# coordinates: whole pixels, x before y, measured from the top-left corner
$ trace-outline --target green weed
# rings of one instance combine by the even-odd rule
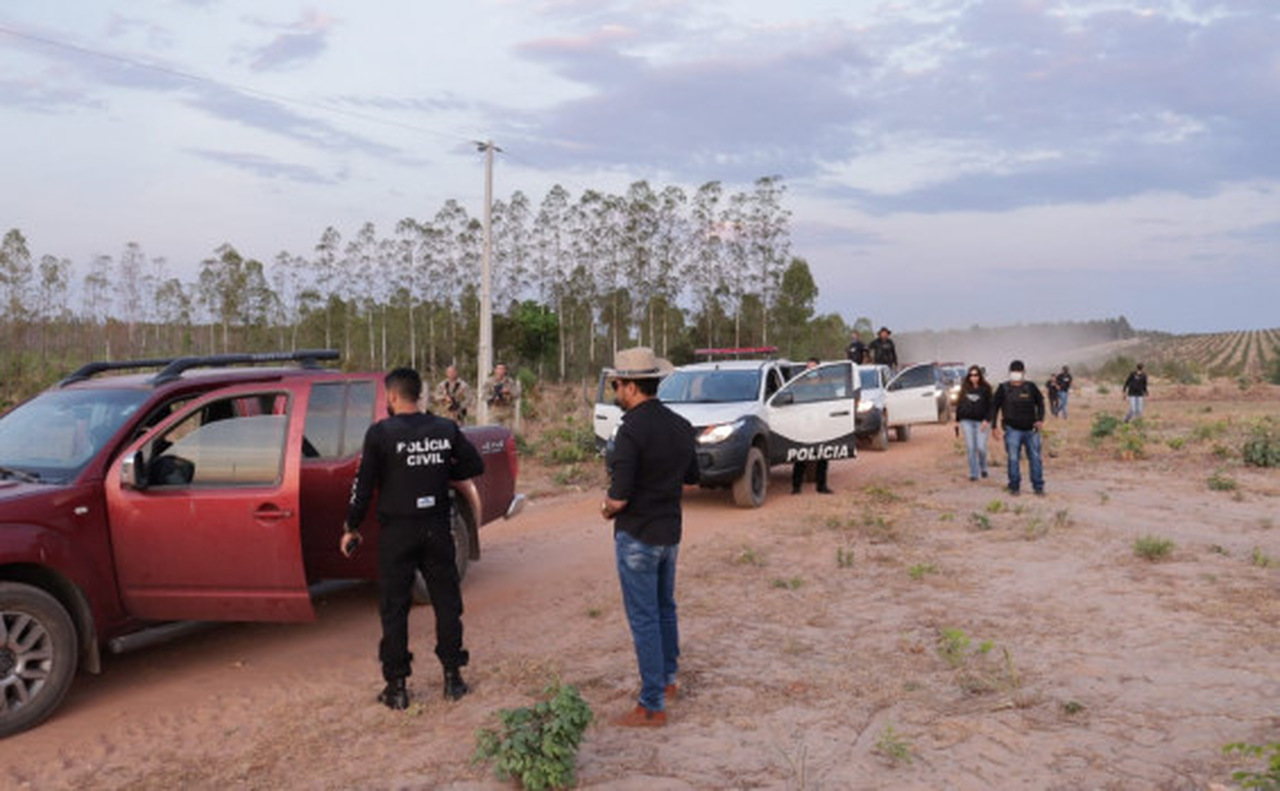
[[[741,565],[757,567],[765,565],[765,561],[763,555],[750,546],[745,546],[733,557],[731,562],[735,565]]]
[[[544,688],[544,699],[531,706],[500,710],[497,715],[500,723],[498,728],[479,729],[472,763],[488,762],[493,764],[495,775],[502,781],[514,779],[529,791],[567,788],[576,784],[576,756],[585,730],[595,716],[574,686],[556,683]]]
[[[855,557],[853,548],[837,547],[836,554],[837,568],[850,568],[854,565]]]
[[[1157,561],[1165,559],[1171,554],[1175,546],[1174,541],[1156,536],[1148,535],[1137,538],[1133,546],[1135,555],[1149,561]]]
[[[912,744],[895,730],[891,724],[885,727],[875,745],[875,752],[895,766],[902,764],[910,765],[914,758],[914,752]]]
[[[1074,700],[1070,700],[1062,703],[1061,708],[1066,715],[1071,716],[1081,713],[1085,710],[1084,704]]]
[[[1246,465],[1268,468],[1273,467],[1280,467],[1280,428],[1272,418],[1266,416],[1251,428],[1250,437],[1242,447],[1242,457]]]
[[[1276,565],[1276,561],[1265,553],[1258,547],[1254,547],[1251,554],[1251,560],[1252,564],[1261,568],[1270,568]]]
[[[1208,488],[1214,491],[1235,491],[1238,487],[1238,483],[1229,475],[1221,470],[1217,470],[1206,481]]]
[[[1112,436],[1121,424],[1120,418],[1115,415],[1108,412],[1100,412],[1095,415],[1091,426],[1090,435],[1094,440]]]
[[[971,644],[971,638],[960,628],[944,628],[940,630],[937,648],[938,655],[954,667],[964,665],[966,654]]]
[[[772,587],[777,589],[796,590],[800,588],[804,583],[803,578],[796,576],[788,579],[775,578],[771,582]]]
[[[1002,500],[997,498],[997,499],[991,501],[986,505],[984,510],[988,513],[993,514],[997,514],[1006,510],[1007,506]]]
[[[929,574],[935,574],[939,571],[936,565],[931,563],[919,563],[912,566],[908,569],[908,573],[911,579],[918,581],[922,579]]]
[[[970,514],[969,519],[970,524],[981,530],[988,530],[992,529],[992,523],[990,519],[987,515],[974,512]]]
[[[1266,759],[1266,766],[1260,771],[1239,770],[1232,774],[1232,780],[1246,789],[1262,789],[1266,791],[1280,791],[1280,742],[1271,742],[1264,745],[1256,745],[1244,743],[1234,743],[1226,745],[1223,749],[1225,755],[1237,754],[1246,758]]]

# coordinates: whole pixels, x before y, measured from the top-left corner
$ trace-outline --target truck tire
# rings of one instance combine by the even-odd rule
[[[747,508],[757,508],[763,505],[766,498],[768,479],[768,466],[765,461],[764,455],[760,448],[754,446],[749,449],[744,470],[741,476],[732,483],[733,500],[736,506]]]
[[[882,418],[880,428],[871,438],[871,449],[877,451],[887,451],[889,444],[889,430],[887,420],[887,412]]]
[[[905,442],[909,440],[911,435],[911,425],[901,425],[895,427],[895,439],[900,442]]]
[[[33,727],[48,717],[64,699],[74,677],[79,656],[78,635],[70,615],[57,599],[39,588],[17,583],[0,582],[0,738]]]
[[[471,544],[470,534],[466,520],[456,506],[451,510],[451,528],[455,549],[455,562],[460,583],[465,577],[469,564]],[[413,603],[419,605],[425,605],[430,603],[430,597],[425,580],[420,571],[416,571],[412,589]]]

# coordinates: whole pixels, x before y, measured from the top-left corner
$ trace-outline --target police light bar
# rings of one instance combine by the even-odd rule
[[[693,354],[703,356],[730,355],[759,354],[772,354],[778,352],[778,347],[774,346],[761,346],[759,347],[724,347],[695,349]]]

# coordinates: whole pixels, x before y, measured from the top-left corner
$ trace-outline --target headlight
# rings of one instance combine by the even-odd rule
[[[707,427],[698,437],[699,444],[714,444],[722,442],[728,439],[736,431],[743,426],[744,421],[740,420],[730,423],[720,424]]]

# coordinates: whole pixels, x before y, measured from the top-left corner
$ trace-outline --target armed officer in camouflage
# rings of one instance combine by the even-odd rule
[[[484,383],[482,393],[489,410],[489,418],[491,422],[514,428],[515,414],[521,394],[519,381],[509,376],[506,364],[500,362],[495,365],[492,375]]]
[[[396,368],[384,379],[389,417],[369,426],[339,548],[349,558],[361,541],[358,529],[368,511],[375,489],[379,492],[377,514],[381,529],[378,551],[379,606],[382,628],[379,656],[386,685],[377,700],[393,710],[407,709],[409,701],[405,680],[411,674],[412,656],[408,649],[408,619],[415,571],[421,571],[427,585],[436,621],[436,653],[444,669],[444,697],[456,701],[469,691],[458,670],[468,663],[469,655],[463,647],[462,604],[450,519],[450,481],[470,478],[484,471],[483,459],[454,421],[418,410],[422,387],[420,375],[412,368]]]
[[[453,420],[460,425],[465,423],[470,406],[471,393],[469,387],[465,381],[459,378],[456,366],[450,364],[446,370],[446,378],[437,385],[434,391],[432,399],[436,413],[446,416]]]

